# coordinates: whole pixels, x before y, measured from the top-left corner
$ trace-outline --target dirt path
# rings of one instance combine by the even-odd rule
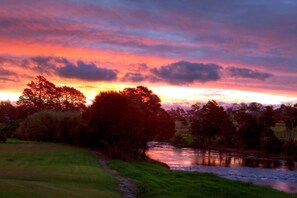
[[[122,196],[124,198],[136,198],[137,196],[137,187],[129,178],[125,177],[115,170],[111,169],[107,164],[108,160],[101,152],[92,150],[94,151],[91,151],[97,156],[100,164],[105,170],[115,176],[119,183],[118,190]]]

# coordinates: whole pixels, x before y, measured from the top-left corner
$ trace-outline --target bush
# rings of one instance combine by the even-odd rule
[[[283,147],[284,149],[284,151],[287,155],[292,156],[297,158],[297,143],[291,140],[285,142]]]
[[[262,148],[263,148],[265,152],[272,153],[278,153],[282,152],[283,148],[283,142],[275,136],[270,136],[272,137],[268,137],[262,140]]]
[[[48,110],[44,111],[40,111],[29,116],[22,122],[20,126],[17,130],[15,135],[18,138],[26,140],[37,141],[55,142],[74,143],[78,144],[84,142],[83,135],[84,128],[84,123],[79,112],[60,112]]]

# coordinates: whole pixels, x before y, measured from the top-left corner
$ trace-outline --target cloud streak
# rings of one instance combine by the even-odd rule
[[[109,69],[103,68],[99,68],[93,63],[86,63],[82,61],[77,61],[76,65],[70,64],[64,66],[56,69],[58,75],[62,77],[69,78],[74,78],[83,80],[94,81],[111,81],[117,79],[117,75],[115,71]]]
[[[212,64],[194,63],[183,61],[179,61],[181,62],[178,62],[163,66],[159,68],[157,68],[151,69],[151,72],[162,80],[171,84],[187,84],[192,83],[197,81],[200,82],[204,83],[210,81],[216,81],[220,79],[220,71],[222,67],[216,64]]]
[[[253,70],[246,68],[229,67],[226,69],[229,74],[233,77],[246,78],[262,80],[264,80],[270,77],[272,77],[272,74],[258,71],[257,70]]]

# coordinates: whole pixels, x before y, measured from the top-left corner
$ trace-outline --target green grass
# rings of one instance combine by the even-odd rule
[[[38,144],[36,143],[40,144],[44,142],[29,141],[22,140],[14,138],[7,138],[7,139],[6,143],[9,144]]]
[[[171,171],[165,167],[152,162],[137,162],[129,163],[117,160],[109,161],[109,165],[114,169],[131,178],[138,185],[140,197],[156,197],[181,198],[190,197],[188,198],[201,197],[209,198],[216,197],[224,197],[229,198],[236,197],[240,198],[249,197],[247,198],[256,197],[266,198],[285,197],[297,197],[297,196],[277,191],[267,187],[263,187],[241,182],[224,179],[214,175],[206,173],[196,173],[176,171]]]
[[[175,124],[176,133],[175,134],[172,138],[171,141],[179,145],[184,147],[188,147],[192,145],[193,143],[193,138],[188,126],[183,125],[181,121],[176,121]]]
[[[290,137],[290,131],[286,128],[285,123],[281,122],[277,123],[276,123],[275,127],[272,127],[272,129],[277,137],[281,139],[288,140]],[[295,127],[295,141],[297,141],[297,130]]]
[[[120,197],[116,190],[116,179],[99,166],[96,156],[84,150],[59,144],[49,143],[35,144],[11,139],[8,141],[12,144],[0,144],[0,197],[11,198],[23,198],[27,197],[34,198],[49,198],[51,197],[60,198],[94,197]]]

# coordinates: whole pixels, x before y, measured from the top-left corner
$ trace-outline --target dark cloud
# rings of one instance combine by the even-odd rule
[[[17,73],[7,70],[0,66],[0,81],[7,82],[5,81],[9,81],[16,82],[18,77]]]
[[[128,72],[130,73],[126,73],[123,78],[123,82],[124,81],[140,82],[146,80],[147,78],[140,73],[134,73]]]
[[[174,84],[184,84],[191,83],[195,81],[204,82],[211,81],[215,81],[220,79],[220,74],[221,66],[214,64],[193,63],[184,61],[180,61],[180,62],[173,63],[159,68],[155,68],[151,70],[151,72],[162,80],[169,83]]]
[[[2,77],[13,76],[17,76],[17,74],[11,71],[5,69],[1,67],[0,68],[0,76]]]
[[[66,58],[62,57],[46,56],[38,56],[32,57],[21,61],[21,65],[34,71],[40,73],[45,73],[48,75],[56,74],[62,77],[69,78],[73,78],[92,81],[109,81],[117,79],[117,72],[106,68],[102,68],[98,67],[95,63],[87,63],[83,61],[79,60],[76,63],[71,61]]]
[[[77,61],[77,64],[75,65],[71,63],[71,64],[60,67],[56,69],[58,75],[63,77],[70,78],[74,78],[93,81],[108,81],[115,80],[117,77],[117,73],[114,71],[109,69],[103,68],[99,68],[93,63],[86,63],[82,61]]]
[[[49,74],[56,69],[56,62],[54,57],[48,56],[38,56],[30,58],[30,61],[26,60],[23,61],[24,67],[27,64],[28,67],[28,64],[31,65],[32,69],[36,71],[37,72],[41,73],[45,73]],[[29,64],[30,62],[33,64]]]
[[[229,67],[226,69],[229,74],[233,77],[248,78],[254,79],[263,80],[272,76],[272,74],[258,71],[257,70],[253,70],[246,68]]]

